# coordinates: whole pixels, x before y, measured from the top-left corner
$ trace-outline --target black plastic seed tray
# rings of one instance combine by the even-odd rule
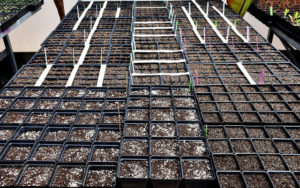
[[[2,8],[0,17],[4,17],[3,21],[1,18],[0,28],[0,31],[4,31],[9,28],[9,27],[15,23],[26,14],[30,11],[36,11],[43,5],[44,1],[45,0],[37,0],[33,1],[29,1],[31,2],[24,1],[23,3],[9,2],[5,1],[1,2],[1,4]]]
[[[286,19],[282,18],[283,15],[281,15],[281,17],[275,13],[274,14],[273,16],[270,16],[270,14],[268,14],[269,8],[267,11],[261,10],[262,9],[258,8],[257,3],[253,3],[249,8],[249,12],[255,16],[256,18],[260,20],[264,23],[269,26],[275,26],[279,28],[285,33],[292,38],[297,41],[300,42],[300,38],[299,37],[296,33],[299,33],[299,26],[295,26],[290,23],[291,22],[286,21]]]
[[[216,91],[208,90],[208,86],[198,87],[195,88],[196,95],[204,124],[217,123],[224,123],[222,124],[230,123],[237,124],[242,123],[249,124],[262,123],[266,124],[270,123],[279,124],[292,124],[296,125],[298,121],[298,116],[297,111],[292,110],[294,105],[299,100],[294,92],[285,85],[287,90],[284,90],[288,93],[278,92],[275,88],[282,89],[278,86],[262,85],[260,86],[242,85],[242,87],[235,85],[227,85],[223,86],[209,86]],[[286,101],[290,101],[292,106],[290,108]],[[229,89],[230,90],[225,90],[225,86]]]

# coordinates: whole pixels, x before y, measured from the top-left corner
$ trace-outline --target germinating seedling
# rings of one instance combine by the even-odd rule
[[[206,123],[205,130],[205,135],[207,138],[208,132],[208,127]]]
[[[290,10],[289,9],[285,9],[284,13],[284,17],[285,19]]]
[[[289,15],[290,19],[291,19],[291,23],[294,25],[299,26],[300,24],[300,17],[299,12],[295,12],[293,16]]]

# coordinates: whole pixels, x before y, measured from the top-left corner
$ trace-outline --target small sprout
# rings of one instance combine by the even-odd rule
[[[208,127],[206,123],[205,130],[205,137],[207,137],[208,133]]]
[[[198,23],[197,19],[195,23],[196,29],[198,25]]]
[[[234,27],[238,26],[237,25],[237,20],[235,18],[234,23]]]
[[[284,12],[284,17],[285,19],[290,10],[286,8]]]
[[[291,20],[292,24],[298,26],[297,24],[299,24],[299,22],[300,16],[298,11],[296,12],[295,12],[293,16],[289,15],[289,16]]]
[[[217,24],[217,20],[215,20],[214,25],[217,29],[218,22]]]

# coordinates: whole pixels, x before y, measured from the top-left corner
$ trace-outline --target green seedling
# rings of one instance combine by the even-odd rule
[[[217,29],[218,24],[217,20],[215,20],[214,25]]]
[[[198,23],[197,19],[195,23],[196,29],[198,25]]]
[[[237,20],[235,18],[234,23],[234,27],[238,26],[237,25]]]
[[[176,22],[176,26],[175,31],[177,31],[178,25],[178,19]]]
[[[207,137],[208,133],[208,127],[206,123],[205,130],[205,137]]]
[[[290,10],[289,9],[285,9],[284,13],[284,17],[285,19]]]
[[[293,16],[289,15],[289,16],[291,20],[292,24],[298,26],[300,23],[299,21],[300,17],[299,12],[295,12]]]

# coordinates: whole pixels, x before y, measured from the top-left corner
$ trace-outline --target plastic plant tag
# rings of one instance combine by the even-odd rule
[[[273,16],[273,7],[271,5],[270,10],[270,16]]]
[[[260,84],[264,83],[263,82],[263,80],[264,70],[261,70],[260,77],[259,85]]]
[[[47,51],[45,46],[44,48],[45,60],[47,66],[48,64],[47,55]]]

